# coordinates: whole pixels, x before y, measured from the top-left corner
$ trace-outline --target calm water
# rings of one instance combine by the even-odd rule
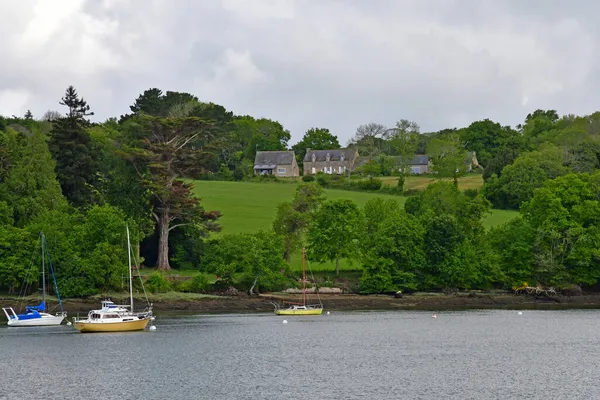
[[[495,311],[442,312],[434,319],[426,312],[386,312],[336,313],[316,317],[286,317],[289,324],[281,324],[284,318],[272,315],[240,315],[157,317],[155,332],[80,334],[66,326],[45,328],[0,328],[0,399],[310,399],[548,399],[600,399],[600,311],[522,311]]]

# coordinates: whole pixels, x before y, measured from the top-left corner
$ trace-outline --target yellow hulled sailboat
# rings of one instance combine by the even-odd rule
[[[311,305],[307,304],[306,281],[306,259],[305,250],[303,247],[302,252],[302,303],[286,302],[283,304],[288,306],[285,308],[281,308],[276,304],[274,302],[275,308],[275,315],[321,315],[323,311],[323,305],[319,296],[318,299],[320,304],[313,304]],[[318,296],[318,290],[316,295]]]
[[[110,300],[105,300],[101,302],[101,309],[90,311],[85,319],[73,318],[73,327],[80,332],[120,332],[144,330],[154,318],[152,315],[152,307],[150,303],[145,310],[138,312],[134,312],[133,301],[132,279],[131,248],[129,236],[129,230],[127,226],[128,257],[129,263],[129,275],[130,305],[117,305]]]

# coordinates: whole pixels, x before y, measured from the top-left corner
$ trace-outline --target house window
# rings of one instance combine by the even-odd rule
[[[327,153],[326,157],[326,161],[329,162],[331,157],[330,153]]]
[[[339,166],[339,172],[340,174],[343,173],[343,167],[341,166]]]
[[[418,166],[411,166],[411,173],[414,174],[420,174],[421,172],[421,168]]]
[[[340,157],[340,160],[343,162],[345,158],[344,154],[342,153]]]
[[[316,162],[316,154],[313,153],[312,156],[312,161],[313,163]]]
[[[311,173],[314,174],[316,174],[316,168],[314,167],[311,168]]]
[[[284,168],[277,168],[277,171],[278,175],[282,175],[286,174],[286,169]]]

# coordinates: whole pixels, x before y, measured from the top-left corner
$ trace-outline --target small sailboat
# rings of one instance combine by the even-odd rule
[[[323,311],[323,304],[318,296],[319,304],[307,305],[306,280],[306,259],[305,250],[303,247],[302,252],[302,303],[284,302],[284,305],[289,305],[285,308],[280,308],[278,304],[274,303],[275,307],[275,315],[321,315]]]
[[[26,306],[25,313],[16,313],[13,307],[2,308],[8,320],[7,325],[13,327],[51,326],[60,325],[66,316],[66,312],[64,311],[57,285],[53,267],[49,253],[47,250],[47,244],[43,231],[40,234],[42,261],[42,294],[43,298],[41,303],[36,306]],[[49,267],[53,281],[61,312],[52,315],[46,311],[46,298],[47,294],[46,275],[46,256],[48,261]]]
[[[101,308],[89,312],[87,318],[83,319],[73,318],[73,324],[74,328],[81,332],[120,332],[144,330],[154,318],[152,315],[152,307],[150,303],[145,310],[136,313],[134,309],[132,277],[131,249],[128,226],[127,228],[128,257],[129,273],[129,281],[130,301],[130,305],[117,305],[110,300],[105,300],[101,302]]]

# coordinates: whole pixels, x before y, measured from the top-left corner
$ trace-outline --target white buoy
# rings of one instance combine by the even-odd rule
[[[520,310],[518,313],[518,315],[522,315],[523,314]]]
[[[66,322],[68,323],[65,325],[70,326],[73,324],[71,322]]]
[[[326,314],[329,315],[330,315],[330,312],[328,310]]]
[[[155,318],[153,315],[150,320],[153,321],[155,320]]]
[[[156,330],[156,326],[152,325],[153,326],[150,326],[149,330],[151,331],[155,331]]]
[[[283,320],[282,322],[283,324],[287,324],[289,322],[287,320]]]
[[[433,317],[434,319],[438,317],[437,316],[435,313],[432,315],[432,319]]]

